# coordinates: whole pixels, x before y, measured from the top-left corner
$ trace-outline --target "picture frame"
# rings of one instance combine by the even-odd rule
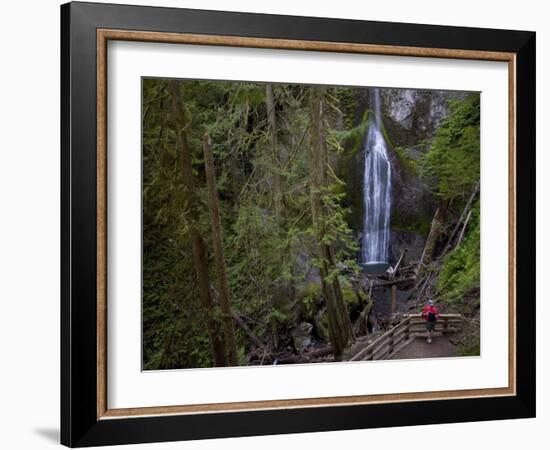
[[[535,36],[533,32],[319,18],[72,2],[61,6],[61,396],[61,444],[73,447],[307,432],[535,417]],[[508,183],[508,253],[509,259],[508,308],[508,387],[500,388],[333,397],[295,398],[261,401],[159,406],[153,404],[143,408],[111,409],[107,400],[107,343],[108,339],[107,314],[107,149],[108,124],[107,111],[107,44],[111,41],[149,42],[221,47],[289,50],[298,53],[309,51],[333,53],[492,61],[505,62],[508,66]]]

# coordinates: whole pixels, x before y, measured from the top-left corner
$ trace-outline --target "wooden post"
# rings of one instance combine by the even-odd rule
[[[391,311],[390,309],[391,314],[394,314],[396,309],[397,297],[397,287],[394,283],[391,287]]]

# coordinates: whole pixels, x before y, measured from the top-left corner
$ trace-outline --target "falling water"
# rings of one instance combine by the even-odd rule
[[[365,213],[361,251],[361,263],[365,264],[382,263],[387,263],[390,234],[391,188],[391,166],[387,152],[387,146],[382,133],[380,119],[381,115],[379,91],[376,87],[373,91],[375,120],[369,123],[365,145],[365,162],[363,184],[363,193]]]

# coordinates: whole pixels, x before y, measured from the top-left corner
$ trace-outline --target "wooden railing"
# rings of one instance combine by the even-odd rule
[[[380,336],[349,359],[351,361],[361,361],[386,359],[400,350],[411,342],[417,337],[426,335],[425,320],[420,314],[414,314],[410,315],[405,315],[401,322]],[[460,328],[463,319],[460,314],[441,314],[435,325],[434,334],[446,334],[456,332]]]

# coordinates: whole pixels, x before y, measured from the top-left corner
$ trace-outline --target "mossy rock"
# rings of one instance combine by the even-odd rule
[[[426,238],[429,233],[431,225],[431,221],[425,216],[420,214],[416,215],[410,215],[397,210],[392,213],[391,222],[391,229],[397,231],[409,232],[416,233]]]
[[[361,290],[359,291],[355,290],[348,279],[344,277],[339,277],[343,299],[347,306],[349,311],[352,311],[359,308],[363,305],[368,301],[367,295]]]

